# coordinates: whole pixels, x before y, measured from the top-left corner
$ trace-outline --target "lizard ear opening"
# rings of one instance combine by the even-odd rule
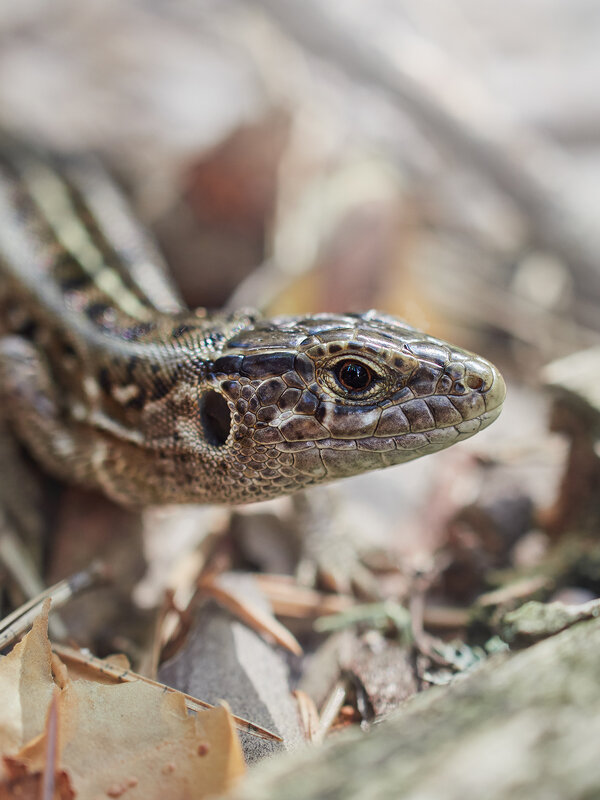
[[[229,435],[231,424],[231,416],[227,402],[222,395],[215,391],[208,391],[202,397],[200,401],[200,417],[206,438],[209,444],[216,446],[220,446],[224,445]]]

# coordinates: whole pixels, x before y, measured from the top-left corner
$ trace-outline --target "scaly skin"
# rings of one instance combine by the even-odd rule
[[[483,429],[499,415],[505,394],[504,380],[494,366],[482,358],[423,334],[394,318],[377,312],[266,319],[246,310],[230,316],[186,311],[165,275],[159,256],[132,220],[121,196],[99,166],[87,160],[53,160],[18,145],[5,146],[0,163],[0,386],[4,412],[23,441],[47,469],[62,478],[100,488],[110,497],[127,504],[190,502],[235,503],[262,500],[330,480],[404,462],[444,448]]]

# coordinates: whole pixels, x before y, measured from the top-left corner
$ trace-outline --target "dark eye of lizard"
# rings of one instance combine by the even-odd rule
[[[351,391],[362,391],[369,387],[373,380],[373,375],[370,369],[361,362],[348,360],[341,362],[335,369],[336,376],[340,384],[345,388]]]

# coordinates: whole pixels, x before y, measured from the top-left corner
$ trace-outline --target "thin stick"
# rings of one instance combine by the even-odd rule
[[[57,583],[42,592],[15,610],[0,622],[0,649],[3,649],[18,640],[31,626],[36,617],[40,614],[44,601],[49,597],[52,601],[52,610],[64,605],[75,595],[95,585],[106,578],[106,571],[104,565],[99,562],[95,562],[87,569]]]

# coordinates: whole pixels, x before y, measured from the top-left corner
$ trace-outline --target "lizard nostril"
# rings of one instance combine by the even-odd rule
[[[476,375],[469,375],[465,380],[466,385],[471,389],[476,391],[481,389],[484,385],[484,379]]]
[[[208,391],[202,397],[200,401],[200,417],[206,438],[209,444],[216,446],[220,446],[224,445],[229,435],[231,424],[231,416],[227,402],[222,395],[215,391]]]

